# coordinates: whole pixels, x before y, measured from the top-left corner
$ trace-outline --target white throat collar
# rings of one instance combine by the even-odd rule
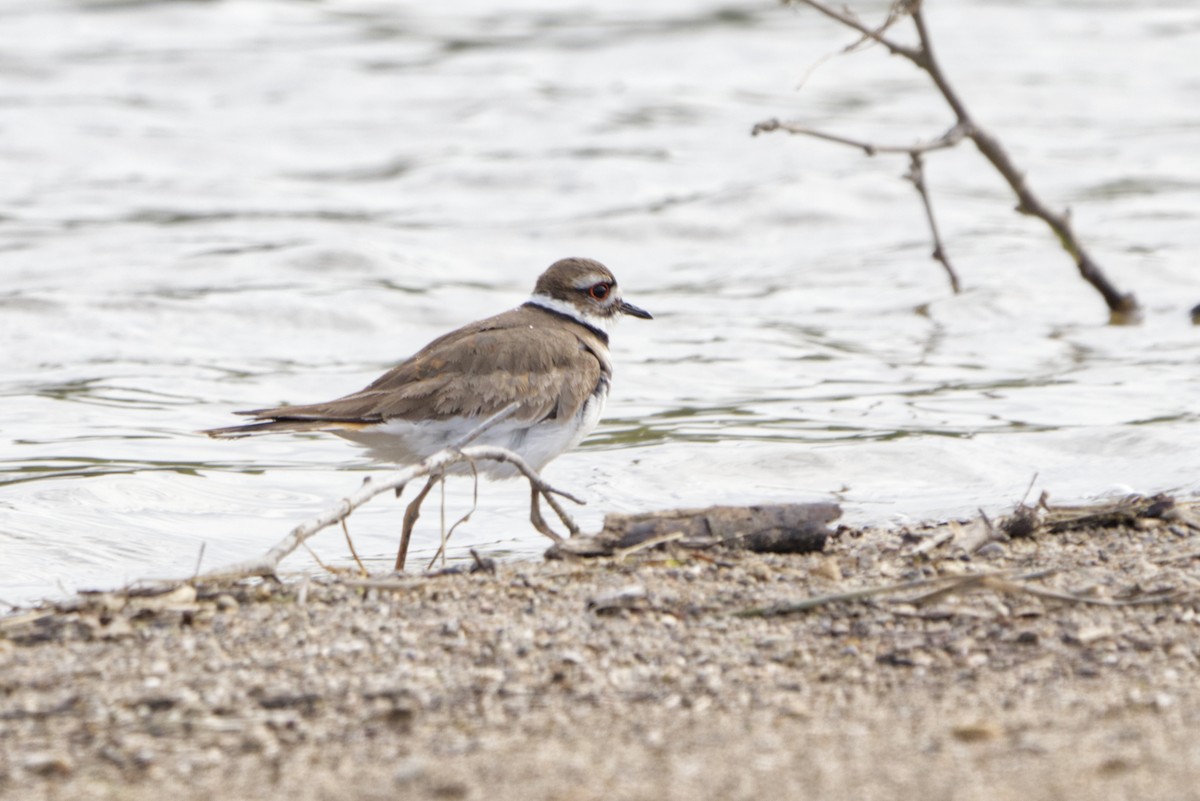
[[[607,335],[613,318],[587,314],[576,305],[544,294],[539,293],[531,296],[527,302],[531,304],[571,318],[590,328],[597,329]]]

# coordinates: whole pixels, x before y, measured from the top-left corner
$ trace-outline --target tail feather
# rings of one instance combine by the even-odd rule
[[[368,424],[345,421],[317,420],[298,420],[278,419],[276,420],[265,420],[253,423],[205,430],[198,432],[213,438],[234,439],[266,433],[283,432],[357,430]]]

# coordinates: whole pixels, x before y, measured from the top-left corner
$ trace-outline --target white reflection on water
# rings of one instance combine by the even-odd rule
[[[950,121],[916,73],[876,52],[830,61],[798,85],[812,63],[850,41],[832,26],[773,4],[630,3],[570,9],[540,0],[443,8],[389,3],[23,3],[0,8],[7,44],[0,62],[0,335],[4,356],[0,411],[6,447],[0,457],[0,600],[191,571],[203,542],[208,565],[254,554],[355,487],[369,464],[345,443],[315,436],[213,443],[191,432],[231,421],[230,410],[348,393],[443,330],[520,302],[545,264],[570,253],[603,259],[656,322],[622,325],[612,337],[618,372],[605,423],[584,448],[550,467],[551,479],[588,495],[584,524],[595,526],[604,510],[838,496],[853,522],[995,510],[1020,497],[1032,476],[1064,501],[1124,484],[1143,491],[1197,489],[1197,335],[1184,314],[1195,303],[1200,169],[1195,160],[1195,84],[1184,70],[1200,36],[1186,3],[958,3],[931,13],[943,60],[980,119],[999,133],[1049,202],[1072,205],[1077,226],[1119,286],[1137,292],[1149,314],[1141,328],[1105,327],[1103,308],[1038,226],[1011,213],[1011,201],[969,148],[931,158],[928,169],[946,239],[969,291],[949,297],[900,163],[784,136],[748,138],[753,122],[779,115],[855,135],[905,142],[938,134]],[[527,526],[524,489],[492,484],[457,544],[533,556],[545,545]],[[358,549],[386,565],[395,546],[400,506],[380,500],[351,522]],[[470,486],[458,481],[446,496],[450,515],[469,507]],[[436,548],[431,506],[417,558]],[[346,557],[333,534],[317,546],[334,563]]]

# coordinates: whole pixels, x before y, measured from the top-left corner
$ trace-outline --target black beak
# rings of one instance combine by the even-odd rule
[[[654,319],[651,314],[643,309],[626,301],[622,300],[618,308],[619,311],[625,314],[644,319]]]

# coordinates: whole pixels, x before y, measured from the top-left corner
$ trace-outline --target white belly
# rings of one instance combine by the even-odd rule
[[[608,394],[606,381],[599,392],[591,396],[574,417],[564,420],[554,419],[535,424],[510,420],[502,421],[469,444],[500,446],[516,452],[532,467],[539,471],[554,458],[576,446],[597,426]],[[397,419],[356,431],[337,431],[339,435],[365,446],[372,458],[399,464],[415,463],[447,447],[481,423],[481,418],[453,418],[445,420],[415,422]],[[479,473],[495,479],[514,478],[521,474],[511,464],[488,462],[475,465]],[[462,464],[450,469],[452,473],[471,473],[469,465]]]

